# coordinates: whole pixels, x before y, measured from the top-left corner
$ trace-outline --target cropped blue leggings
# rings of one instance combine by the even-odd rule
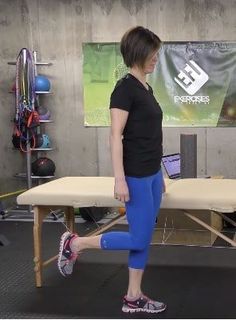
[[[163,181],[162,170],[151,176],[140,178],[130,177],[126,176],[127,185],[129,190],[130,200],[125,204],[126,208],[126,215],[129,226],[129,232],[121,232],[117,231],[104,233],[101,238],[101,248],[105,250],[130,250],[129,256],[128,267],[136,269],[144,269],[147,262],[149,249],[150,244],[157,216],[158,215],[162,196]]]

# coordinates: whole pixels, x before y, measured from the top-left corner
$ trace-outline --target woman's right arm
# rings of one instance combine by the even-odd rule
[[[115,180],[115,185],[114,190],[115,198],[123,202],[129,201],[129,194],[128,187],[126,182],[125,177],[123,162],[123,146],[122,141],[123,131],[128,118],[128,112],[117,108],[111,108],[110,113],[111,111],[111,120],[110,139],[110,143],[112,162]]]

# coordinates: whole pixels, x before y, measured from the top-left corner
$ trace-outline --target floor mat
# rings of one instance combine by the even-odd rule
[[[122,298],[127,288],[128,275],[126,263],[127,259],[127,253],[118,251],[114,252],[93,250],[89,250],[81,256],[80,261],[76,264],[74,274],[66,280],[59,274],[55,262],[43,270],[44,282],[42,288],[35,288],[33,265],[32,223],[26,222],[0,222],[0,232],[8,238],[10,244],[0,248],[1,263],[0,268],[0,318],[112,318],[128,318],[121,312]],[[170,318],[235,318],[236,312],[236,306],[234,300],[236,277],[236,255],[234,249],[223,249],[170,246],[156,246],[151,248],[149,264],[144,275],[143,291],[152,298],[162,300],[168,304],[168,308],[165,312],[158,315],[151,315],[141,314],[127,316],[131,318]],[[43,250],[45,259],[56,253],[60,236],[64,229],[63,224],[45,223],[43,227]],[[84,233],[84,226],[77,226],[80,233]]]

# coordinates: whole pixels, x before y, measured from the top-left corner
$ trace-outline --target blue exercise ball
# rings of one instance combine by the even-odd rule
[[[46,134],[37,134],[35,137],[35,148],[50,148],[51,143],[50,142],[49,136]]]
[[[51,88],[50,82],[47,77],[46,77],[42,75],[37,75],[35,78],[35,91],[50,91],[50,86]]]

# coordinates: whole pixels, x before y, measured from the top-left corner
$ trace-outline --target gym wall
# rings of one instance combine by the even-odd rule
[[[136,25],[146,26],[155,32],[165,41],[219,41],[223,40],[234,41],[236,25],[236,0],[230,0],[129,0],[14,0],[8,1],[0,0],[0,25],[1,29],[0,38],[0,102],[1,106],[0,129],[1,160],[0,165],[0,192],[8,191],[22,183],[12,177],[17,172],[23,172],[25,164],[24,157],[18,152],[12,149],[11,138],[13,128],[11,120],[14,112],[14,96],[9,93],[15,74],[15,69],[7,64],[8,61],[14,61],[21,48],[26,47],[37,52],[38,60],[54,63],[49,67],[40,67],[39,72],[48,76],[51,82],[53,94],[42,97],[41,102],[50,109],[54,123],[45,127],[56,150],[47,155],[56,163],[56,177],[78,175],[112,175],[108,136],[110,128],[84,128],[83,111],[82,42],[119,42],[122,35],[129,28]],[[164,128],[164,153],[171,153],[179,151],[180,133],[196,133],[198,141],[198,174],[217,174],[236,178],[236,141],[235,128]]]

